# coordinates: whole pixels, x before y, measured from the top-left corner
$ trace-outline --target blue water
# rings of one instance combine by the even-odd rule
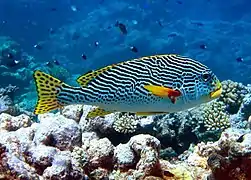
[[[67,68],[72,73],[82,74],[91,69],[95,69],[110,64],[141,56],[156,54],[176,53],[194,58],[206,64],[218,75],[221,80],[229,79],[247,84],[251,82],[251,59],[250,55],[251,49],[251,2],[248,0],[231,0],[227,1],[211,0],[98,0],[17,0],[13,1],[5,0],[0,0],[0,36],[10,36],[22,46],[23,50],[35,57],[37,63],[42,63],[56,57],[60,61],[61,65]],[[115,26],[116,20],[126,25],[128,32],[127,36],[122,34]],[[131,52],[129,46],[137,46],[139,53]],[[37,43],[41,42],[43,49],[39,50],[33,47]],[[83,54],[87,55],[87,60],[83,60],[81,56]],[[243,58],[243,62],[236,62],[238,57]],[[200,48],[203,43],[207,47],[206,49]],[[98,48],[93,44],[97,41],[99,42]],[[50,33],[49,29],[53,29],[54,33]]]

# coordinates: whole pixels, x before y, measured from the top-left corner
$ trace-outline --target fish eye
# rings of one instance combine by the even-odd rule
[[[210,73],[206,72],[207,73],[203,73],[202,76],[202,77],[204,81],[208,81],[211,77]]]

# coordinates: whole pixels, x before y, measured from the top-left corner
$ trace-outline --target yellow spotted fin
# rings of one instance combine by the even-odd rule
[[[136,115],[139,116],[149,116],[154,115],[167,114],[167,112],[136,112]]]
[[[59,92],[58,88],[62,86],[63,82],[57,79],[52,76],[42,72],[38,70],[36,70],[33,75],[35,82],[38,96],[38,100],[34,111],[34,114],[41,114],[63,107],[58,101],[57,98]]]
[[[87,118],[93,118],[99,116],[104,116],[112,113],[114,112],[103,110],[105,109],[100,108],[96,108],[92,110],[87,114]]]

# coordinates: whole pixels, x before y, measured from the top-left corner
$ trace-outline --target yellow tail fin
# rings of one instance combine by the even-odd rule
[[[63,82],[57,79],[52,76],[38,70],[36,70],[33,75],[33,76],[35,80],[37,91],[38,96],[38,100],[34,111],[34,114],[42,114],[62,107],[58,101],[57,98],[58,93],[60,92],[59,88],[63,83]]]

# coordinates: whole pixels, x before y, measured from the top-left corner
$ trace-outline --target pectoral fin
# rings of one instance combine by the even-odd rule
[[[139,116],[147,116],[156,115],[163,114],[167,114],[167,112],[136,112],[136,115]]]
[[[114,112],[103,110],[105,109],[100,108],[96,108],[92,110],[87,114],[87,118],[92,118],[100,116],[104,116],[112,113]]]
[[[176,90],[162,86],[150,85],[145,85],[144,88],[151,92],[153,94],[160,97],[167,97],[172,101],[170,102],[175,103],[177,96],[178,98],[181,94],[182,93],[178,90]]]

